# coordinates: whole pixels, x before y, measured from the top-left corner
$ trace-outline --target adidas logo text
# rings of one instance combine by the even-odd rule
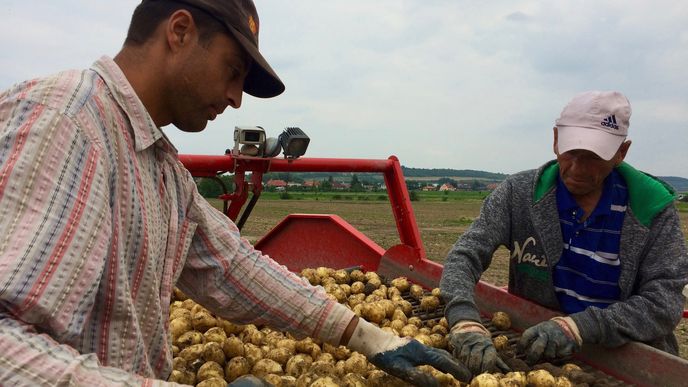
[[[601,122],[601,125],[607,127],[618,130],[620,128],[619,127],[616,120],[615,115],[610,115],[612,116],[609,116]]]

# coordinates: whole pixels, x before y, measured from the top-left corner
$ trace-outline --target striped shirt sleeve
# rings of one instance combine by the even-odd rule
[[[247,240],[241,237],[235,224],[200,196],[193,185],[194,199],[190,216],[198,223],[185,266],[177,286],[197,301],[224,318],[241,323],[265,324],[277,329],[284,330],[301,337],[310,336],[332,343],[338,343],[346,327],[354,315],[352,311],[328,298],[323,288],[312,286],[305,280],[254,248]]]

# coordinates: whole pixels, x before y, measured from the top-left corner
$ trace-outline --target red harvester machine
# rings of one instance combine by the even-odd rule
[[[391,206],[401,243],[385,250],[337,215],[293,214],[288,216],[257,242],[255,246],[293,271],[299,271],[304,268],[323,266],[335,268],[348,268],[357,266],[377,272],[387,278],[403,276],[428,288],[437,287],[443,266],[427,259],[398,158],[392,156],[385,160],[316,158],[281,159],[245,156],[229,152],[220,156],[196,155],[179,155],[181,160],[194,177],[213,178],[222,173],[234,173],[235,190],[221,196],[225,203],[224,211],[241,229],[261,193],[263,174],[267,172],[347,172],[383,174]],[[603,372],[618,381],[618,385],[657,386],[687,386],[688,361],[657,350],[641,343],[630,343],[619,348],[609,349],[594,345],[586,345],[583,351],[576,355],[577,359],[594,369]],[[558,314],[558,313],[512,295],[503,289],[481,281],[477,284],[475,298],[482,313],[488,318],[496,311],[504,311],[510,315],[514,329],[519,331]],[[246,172],[251,172],[250,181],[246,181]],[[250,192],[253,196],[246,205]],[[237,221],[242,208],[243,212]]]

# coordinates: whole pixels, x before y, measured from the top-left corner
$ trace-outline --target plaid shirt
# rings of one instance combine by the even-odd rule
[[[171,370],[172,355],[168,327],[169,302],[174,285],[223,318],[242,323],[252,322],[337,343],[353,315],[351,311],[328,299],[321,288],[316,288],[256,250],[242,237],[234,224],[199,195],[191,177],[177,158],[177,151],[154,122],[119,68],[111,59],[103,57],[86,71],[67,71],[48,78],[24,82],[0,95],[0,322],[0,385],[32,385],[62,383],[82,385],[136,385],[160,383],[146,378],[166,378]]]

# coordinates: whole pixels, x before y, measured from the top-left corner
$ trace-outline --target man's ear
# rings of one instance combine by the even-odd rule
[[[176,11],[167,19],[165,31],[168,45],[172,51],[177,51],[189,43],[191,38],[195,35],[196,29],[194,20],[191,14],[187,10],[181,9]]]
[[[621,163],[625,158],[627,154],[631,144],[631,140],[627,140],[622,143],[614,157],[615,157],[615,166],[619,166]]]

